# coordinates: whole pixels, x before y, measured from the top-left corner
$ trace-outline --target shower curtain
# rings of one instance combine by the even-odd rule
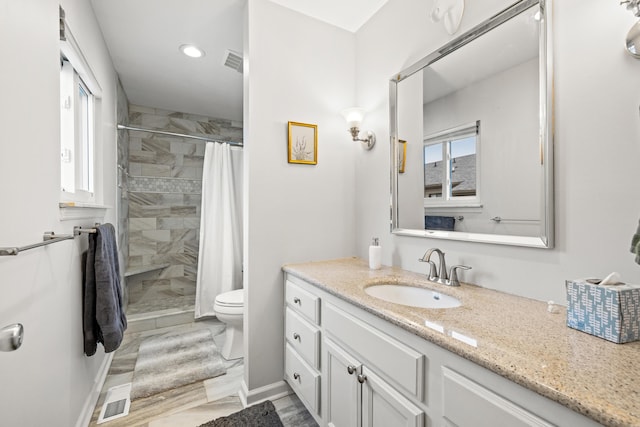
[[[196,288],[195,318],[215,315],[213,308],[215,299],[218,294],[242,288],[242,250],[241,205],[242,149],[230,148],[229,144],[207,142],[205,151],[202,187],[202,199],[198,264]]]

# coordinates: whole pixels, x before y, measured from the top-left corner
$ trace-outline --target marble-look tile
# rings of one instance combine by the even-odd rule
[[[176,240],[184,241],[187,240],[192,240],[196,239],[195,230],[183,229],[173,229],[171,230],[170,231],[170,239],[175,241]]]
[[[143,263],[143,257],[145,256],[139,255],[134,256],[130,254],[129,253],[128,262],[128,266],[132,267],[146,265],[144,264]]]
[[[196,167],[191,167],[177,166],[171,168],[170,175],[172,177],[180,178],[195,179],[197,178],[196,173]]]
[[[160,154],[161,153],[171,154],[170,149],[171,145],[166,136],[158,134],[155,134],[147,138],[142,138],[142,150],[156,153]],[[159,119],[164,121],[164,118]]]
[[[129,154],[129,161],[135,163],[144,164],[155,163],[156,154],[154,151],[131,150]]]
[[[188,155],[184,155],[183,158],[183,166],[198,167],[203,167],[204,159],[202,156]]]
[[[155,319],[144,319],[146,320],[132,321],[128,322],[127,330],[133,332],[137,332],[151,330],[156,329],[156,323]]]
[[[144,241],[138,242],[134,242],[130,241],[129,246],[129,251],[130,255],[134,256],[139,255],[145,255],[157,253],[157,246],[156,242]]]
[[[177,265],[172,265],[163,269],[158,276],[158,278],[163,279],[168,279],[175,278],[184,277],[185,273],[185,266],[181,264]]]
[[[162,205],[162,197],[159,193],[146,192],[132,191],[129,198],[129,202],[132,207],[139,206],[151,206]]]
[[[187,205],[193,205],[200,206],[202,202],[202,198],[201,194],[185,194],[184,197],[184,204]]]
[[[157,419],[149,422],[148,427],[155,427],[198,426],[218,418],[227,416],[244,409],[238,396],[229,396],[214,402],[201,405],[163,417]]]
[[[129,230],[132,231],[152,230],[156,229],[157,224],[158,220],[155,218],[129,218]]]
[[[161,328],[166,327],[192,323],[194,320],[194,311],[187,311],[182,313],[163,316],[156,318],[156,324],[157,328]]]
[[[191,156],[195,155],[196,151],[196,145],[200,143],[186,142],[179,141],[173,142],[172,140],[170,147],[170,152],[174,154],[179,154]]]
[[[172,168],[171,166],[167,165],[145,164],[141,164],[141,176],[164,177],[169,177],[173,176],[171,172]]]
[[[134,137],[132,133],[131,135],[130,133],[129,140],[129,154],[133,151],[142,151],[142,138],[139,136],[140,132],[136,132]]]
[[[156,249],[156,253],[160,254],[179,253],[184,252],[184,242],[180,241],[171,241],[167,242],[161,242],[157,243]]]
[[[140,119],[140,123],[141,127],[150,129],[154,129],[167,130],[172,131],[170,125],[170,118],[166,116],[160,116],[155,113],[153,114],[144,114]]]
[[[304,405],[296,395],[294,394],[272,401],[282,422],[284,427],[317,427],[318,425],[314,418],[306,409]]]
[[[231,368],[228,368],[226,375],[219,376],[214,378],[208,379],[204,381],[204,385],[208,401],[211,402],[230,396],[235,395],[239,392],[244,374],[244,364],[241,364]]]
[[[183,217],[190,216],[195,216],[197,212],[197,207],[195,206],[178,206],[176,207],[171,207],[170,210],[170,216],[179,216]]]
[[[168,230],[144,230],[141,232],[142,238],[150,241],[161,242],[171,242],[173,237],[171,232]]]
[[[155,217],[157,218],[161,217],[180,216],[177,214],[173,215],[170,207],[162,206],[142,206],[135,204],[130,204],[130,218],[140,218]]]
[[[187,228],[194,228],[186,225],[185,218],[178,217],[176,218],[157,218],[157,229],[166,230],[180,229]]]
[[[195,282],[197,279],[197,266],[185,266],[187,265],[183,266],[183,273],[184,277]]]
[[[142,174],[142,168],[141,170],[142,164],[140,163],[134,162],[130,162],[129,165],[129,172],[132,177],[135,176],[141,176]]]
[[[145,398],[132,401],[131,404],[129,414],[125,417],[113,420],[108,423],[108,427],[128,427],[137,426],[161,418],[167,414],[175,413],[206,404],[206,395],[202,382],[198,382],[161,393]]]
[[[163,193],[158,195],[158,204],[172,206],[177,206],[186,205],[185,200],[185,195],[181,193]]]

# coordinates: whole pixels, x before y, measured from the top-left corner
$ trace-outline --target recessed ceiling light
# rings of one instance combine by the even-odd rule
[[[179,47],[179,50],[184,54],[193,58],[197,58],[201,57],[205,55],[205,52],[199,48],[193,45],[188,44],[184,44]]]

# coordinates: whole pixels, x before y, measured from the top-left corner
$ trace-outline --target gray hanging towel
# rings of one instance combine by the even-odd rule
[[[91,356],[96,353],[97,343],[103,343],[106,353],[112,352],[120,346],[127,323],[123,303],[115,230],[112,224],[104,224],[96,227],[96,233],[88,235],[89,245],[86,257],[85,272],[83,295],[84,299],[83,314],[84,351],[87,356]]]
[[[639,264],[640,264],[640,222],[636,233],[634,235],[632,239],[630,251],[636,255],[635,262]]]

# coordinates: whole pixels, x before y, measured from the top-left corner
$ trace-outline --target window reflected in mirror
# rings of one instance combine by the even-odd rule
[[[480,175],[476,160],[479,149],[479,139],[478,135],[479,121],[473,124],[446,130],[425,138],[424,143],[424,190],[425,206],[432,206],[436,203],[441,206],[446,206],[452,201],[466,201],[477,205],[480,201],[477,195],[478,182]]]

